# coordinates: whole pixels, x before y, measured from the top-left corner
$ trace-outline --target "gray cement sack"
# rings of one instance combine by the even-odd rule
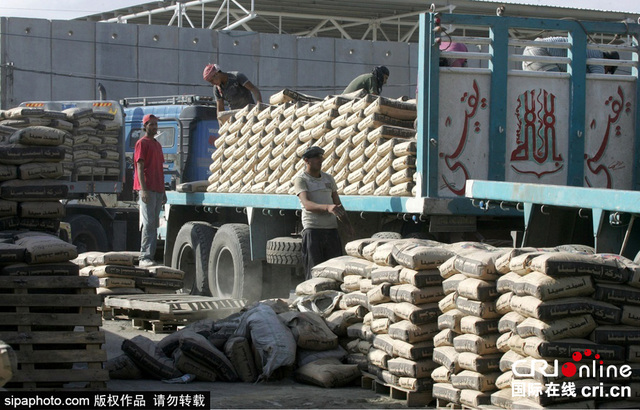
[[[374,286],[374,288],[367,292],[366,296],[369,304],[374,305],[391,301],[390,294],[390,290],[393,286],[389,283],[382,283]]]
[[[399,275],[402,268],[401,266],[396,266],[392,267],[378,267],[371,272],[371,278],[372,284],[376,285],[384,283],[395,284],[399,284]]]
[[[134,266],[134,258],[132,254],[125,252],[117,252],[116,251],[103,253],[104,252],[87,252],[84,254],[79,255],[79,257],[85,256],[87,264],[95,266],[109,265]]]
[[[388,370],[388,360],[392,357],[384,351],[374,348],[372,348],[369,352],[367,356],[369,363],[370,363],[378,367],[383,369]]]
[[[594,280],[599,281],[618,283],[623,283],[628,280],[629,274],[624,265],[615,259],[604,258],[599,255],[592,255],[564,252],[557,252],[538,256],[531,260],[531,268],[536,271],[541,272],[549,276],[571,276],[590,275]]]
[[[640,289],[634,288],[627,285],[617,285],[600,283],[596,285],[596,291],[594,295],[594,299],[618,305],[631,305],[640,306]]]
[[[574,351],[582,353],[586,350],[591,350],[592,354],[598,354],[602,360],[613,361],[618,361],[625,360],[625,349],[623,346],[607,345],[601,345],[585,339],[565,339],[554,341],[547,341],[534,336],[524,339],[524,353],[528,356],[538,359],[572,359]]]
[[[402,268],[398,277],[400,284],[407,284],[415,286],[419,288],[435,286],[441,285],[443,279],[438,269],[415,270],[407,268]]]
[[[499,364],[502,354],[480,355],[468,352],[463,352],[458,355],[457,362],[460,368],[480,373],[484,373],[499,372]]]
[[[622,324],[631,326],[640,327],[640,306],[635,306],[627,305],[622,307],[622,311],[621,322]]]
[[[130,339],[125,339],[122,344],[122,349],[144,373],[148,376],[158,380],[177,377],[182,375],[180,371],[175,367],[173,360],[166,356],[158,346],[151,340],[143,336],[138,335]]]
[[[296,288],[296,295],[312,295],[318,293],[322,291],[332,290],[336,291],[339,290],[340,282],[333,279],[325,278],[313,278],[300,283]]]
[[[494,250],[492,251],[480,251],[468,254],[458,255],[454,263],[456,269],[468,276],[478,279],[487,280],[496,280],[498,277],[495,265],[495,260],[504,254],[504,250]]]
[[[442,313],[446,313],[452,310],[456,309],[456,301],[458,296],[458,292],[454,292],[447,295],[438,302],[438,306],[440,310]]]
[[[451,276],[444,280],[443,280],[442,284],[443,292],[447,295],[457,291],[460,284],[467,278],[463,273],[459,273]]]
[[[465,370],[457,374],[451,375],[451,383],[455,388],[464,389],[469,389],[479,391],[490,391],[496,389],[495,384],[496,379],[502,374],[498,372],[483,374],[467,370]]]
[[[325,321],[329,329],[335,334],[339,336],[347,336],[347,328],[353,324],[362,322],[366,309],[361,306],[355,306],[346,310],[341,310],[335,311],[325,318]]]
[[[501,316],[496,310],[496,305],[495,301],[485,302],[481,302],[472,300],[459,296],[456,300],[456,305],[457,309],[466,314],[476,316],[485,319],[490,319],[497,318]]]
[[[434,344],[431,340],[415,343],[409,343],[399,340],[393,340],[393,350],[392,352],[393,356],[399,357],[415,361],[421,361],[431,359],[433,354]]]
[[[150,272],[151,277],[162,279],[168,279],[183,280],[185,275],[184,271],[177,269],[165,266],[154,266],[148,268],[149,274]]]
[[[628,346],[626,350],[627,350],[625,358],[626,362],[631,363],[636,363],[636,364],[640,363],[640,346],[636,345],[630,345],[632,346]],[[621,347],[623,346],[619,346],[617,347]]]
[[[451,373],[445,366],[440,366],[435,369],[431,372],[431,377],[434,383],[450,383]]]
[[[526,253],[546,251],[552,252],[551,251],[555,252],[556,250],[552,248],[541,248],[526,247],[522,248],[515,248],[508,251],[498,258],[495,263],[498,273],[505,274],[511,271],[510,267],[510,263],[513,258],[517,257]]]
[[[11,165],[20,165],[35,161],[42,162],[60,162],[64,160],[65,156],[65,149],[58,146],[31,146],[19,144],[0,145],[0,163]]]
[[[512,311],[511,305],[510,305],[512,297],[514,296],[513,292],[508,292],[499,296],[496,300],[496,310],[499,314],[503,315]]]
[[[387,243],[393,241],[390,239],[374,239],[364,246],[362,250],[362,257],[367,260],[373,262],[373,256],[377,248]]]
[[[375,285],[374,286],[371,280],[372,279],[369,279],[361,278],[359,282],[359,288],[360,292],[365,293],[366,293],[373,289]]]
[[[69,135],[68,133],[62,130],[44,126],[30,126],[17,131],[10,137],[9,142],[13,144],[19,144],[35,146],[58,146],[63,144],[65,137]]]
[[[389,318],[392,322],[396,322],[400,320],[395,314],[394,303],[381,303],[383,304],[373,305],[370,310],[374,318]]]
[[[497,279],[496,283],[497,291],[503,294],[509,292],[514,292],[515,283],[520,281],[520,275],[514,272],[508,272]]]
[[[431,392],[433,384],[431,378],[424,378],[420,379],[408,377],[399,377],[397,386],[403,389],[408,390],[412,392],[422,393]]]
[[[415,245],[393,253],[394,259],[400,264],[405,267],[416,270],[430,269],[434,269],[454,255],[452,252],[442,248],[419,245]]]
[[[357,351],[356,353],[360,353],[366,355],[370,351],[373,346],[371,342],[370,341],[358,340],[353,340],[358,343],[356,347]]]
[[[535,251],[521,254],[513,257],[509,263],[509,270],[519,275],[525,275],[533,270],[530,265],[532,259],[536,258],[535,257],[548,254],[548,252],[544,251]]]
[[[389,372],[400,377],[423,378],[430,377],[432,372],[438,365],[430,360],[414,361],[403,358],[390,358],[387,363]]]
[[[381,373],[381,379],[384,383],[392,385],[398,385],[400,377],[393,374],[389,371],[384,369]]]
[[[47,200],[45,201],[66,199],[68,195],[68,187],[64,182],[46,179],[33,181],[13,180],[4,182],[0,184],[0,197],[5,200],[28,201],[38,201]]]
[[[346,358],[348,354],[342,346],[338,346],[337,348],[331,350],[323,351],[315,351],[299,349],[297,351],[297,358],[296,363],[298,367],[301,367],[318,360],[325,359],[335,359],[342,362]]]
[[[377,334],[387,334],[388,332],[389,326],[390,326],[392,322],[387,318],[382,318],[378,319],[373,319],[370,325],[372,333]]]
[[[18,214],[18,202],[14,201],[2,200],[0,200],[0,217],[10,216],[14,216]]]
[[[498,332],[498,319],[483,319],[479,317],[471,316],[466,316],[461,319],[460,325],[462,333],[465,333],[479,335],[481,336],[486,334]]]
[[[524,316],[539,319],[545,321],[549,321],[569,316],[588,314],[592,313],[591,299],[582,297],[571,297],[552,300],[545,302],[532,296],[513,296],[510,303],[512,310]]]
[[[252,383],[258,378],[258,372],[255,365],[253,354],[249,341],[242,337],[233,337],[228,339],[224,348],[225,355],[228,357],[241,380],[246,383]]]
[[[448,383],[435,383],[433,386],[433,397],[451,403],[456,404],[460,404],[461,389],[455,388],[452,384]]]
[[[433,341],[434,346],[436,347],[449,346],[453,347],[453,338],[458,335],[451,329],[442,329],[438,334],[434,336]]]
[[[588,336],[597,326],[595,322],[590,314],[560,319],[546,323],[534,318],[527,318],[517,326],[517,332],[519,336],[525,338],[531,336],[536,336],[544,340],[550,341],[569,338],[582,338]]]
[[[37,264],[30,265],[23,263],[10,264],[2,267],[0,271],[0,275],[11,276],[79,276],[79,267],[71,262],[61,262],[57,263]]]
[[[369,325],[365,325],[362,323],[357,323],[352,325],[347,328],[347,336],[351,338],[356,338],[368,341],[372,341],[374,336]]]
[[[516,333],[517,326],[527,318],[523,315],[522,315],[516,311],[514,311],[506,314],[501,317],[498,322],[498,333],[505,333],[511,331]]]
[[[82,269],[80,273],[82,275],[93,275],[99,277],[127,277],[131,278],[142,277],[149,277],[150,275],[147,269],[138,268],[133,266],[109,265],[103,265],[99,266],[88,266]]]
[[[348,242],[345,246],[345,250],[348,256],[352,256],[358,258],[363,258],[363,251],[364,247],[370,244],[376,240],[372,238],[363,238],[365,239],[360,239]]]
[[[354,291],[359,291],[360,289],[360,282],[362,278],[362,277],[355,275],[349,275],[351,276],[346,276],[343,278],[343,282],[340,286],[340,288],[343,292],[348,293]]]
[[[512,371],[508,371],[499,376],[496,380],[496,388],[502,390],[502,389],[511,388],[513,379],[513,373]]]
[[[311,311],[319,314],[324,317],[326,317],[339,307],[340,301],[344,293],[339,291],[328,290],[330,291],[323,291],[310,295],[301,296],[295,299],[292,305],[300,311]]]
[[[600,326],[596,327],[590,337],[591,340],[600,344],[631,345],[640,344],[640,328],[628,326],[616,325],[618,326]]]
[[[394,339],[390,336],[386,334],[378,334],[374,336],[372,342],[372,346],[376,349],[383,351],[390,356],[394,355],[393,354],[394,348]]]
[[[591,276],[579,276],[555,278],[536,271],[526,275],[514,284],[514,293],[519,296],[529,295],[545,301],[567,297],[588,296],[592,294],[595,290]]]
[[[22,238],[15,241],[15,244],[25,248],[25,262],[30,264],[41,263],[65,262],[73,259],[78,256],[77,250],[75,246],[51,235],[41,235]]]
[[[143,372],[128,355],[124,354],[108,360],[104,364],[104,369],[109,372],[109,378],[112,380],[130,380],[141,379],[145,377]]]
[[[25,247],[20,245],[5,243],[0,243],[0,263],[5,264],[19,263],[24,261],[25,257]]]
[[[457,363],[457,358],[459,354],[454,347],[438,347],[434,348],[433,355],[433,361],[438,364],[444,367],[452,373],[457,373],[460,369]]]
[[[438,317],[438,326],[440,330],[445,329],[450,329],[459,334],[462,333],[460,325],[461,320],[466,314],[461,311],[457,309],[447,311]]]
[[[296,372],[296,379],[301,382],[312,384],[327,388],[338,387],[348,385],[361,375],[357,365],[346,365],[335,359],[322,359],[300,367]]]
[[[482,336],[467,334],[460,335],[454,338],[454,348],[460,353],[465,352],[469,352],[481,355],[495,354],[499,352],[496,345],[497,340],[500,336],[499,332]]]
[[[454,275],[461,273],[461,272],[456,269],[455,266],[455,262],[456,256],[453,256],[438,266],[438,269],[442,278],[447,279]]]
[[[277,316],[289,327],[296,341],[299,348],[310,350],[315,350],[322,351],[335,349],[338,345],[338,337],[329,328],[324,321],[318,314],[311,312],[302,312],[288,311]]]
[[[516,352],[510,350],[502,355],[499,365],[502,372],[507,372],[511,370],[514,363],[525,358],[525,356],[521,355]]]
[[[135,279],[122,278],[106,277],[104,278],[99,278],[99,286],[105,288],[131,288],[135,287]]]
[[[203,364],[207,367],[215,370],[218,376],[223,380],[232,382],[238,380],[238,375],[231,361],[227,358],[223,352],[219,350],[210,343],[207,338],[190,330],[181,332],[180,337],[180,350],[191,358]]]
[[[391,300],[397,303],[406,302],[416,305],[438,302],[445,296],[441,286],[435,286],[423,288],[418,288],[412,285],[405,284],[403,285],[390,286],[389,296]]]
[[[507,343],[509,347],[510,350],[515,352],[516,353],[525,356],[526,354],[524,351],[525,339],[520,336],[515,332],[511,332],[511,337],[508,339]],[[503,334],[504,337],[507,334]]]
[[[339,309],[346,310],[352,307],[359,306],[369,309],[369,301],[366,293],[362,292],[358,290],[343,295],[339,303]]]
[[[311,272],[313,278],[329,278],[341,282],[345,275],[347,263],[359,263],[361,259],[347,255],[333,258],[326,261],[313,267]]]
[[[460,403],[466,406],[469,406],[473,408],[478,408],[481,406],[486,406],[491,405],[491,392],[481,392],[476,390],[466,389],[462,389],[460,396]]]
[[[56,179],[64,175],[63,167],[61,163],[50,163],[32,162],[27,164],[18,165],[18,176],[20,180]]]
[[[501,335],[496,342],[496,346],[501,353],[504,353],[510,350],[509,342],[511,338],[512,338],[514,334],[512,331],[507,331],[509,332],[501,333]]]
[[[346,363],[348,364],[352,364],[357,365],[359,370],[362,372],[366,372],[368,369],[368,359],[366,354],[356,353],[352,353],[354,354],[349,354],[346,358]]]
[[[0,165],[0,181],[4,181],[16,179],[18,178],[18,170],[17,166],[13,165]]]
[[[459,295],[471,300],[484,301],[495,300],[499,295],[497,290],[495,281],[486,281],[474,278],[467,278],[458,285],[457,291]]]
[[[345,268],[344,275],[356,275],[360,276],[364,278],[370,278],[373,271],[378,267],[375,263],[356,257],[356,259],[349,260],[345,264]]]
[[[438,327],[436,323],[432,323],[420,325],[415,325],[408,321],[405,320],[392,324],[389,328],[388,334],[395,339],[401,340],[410,343],[414,343],[432,339],[434,335],[438,333]]]
[[[424,304],[416,306],[416,305],[406,302],[395,303],[393,308],[396,316],[400,319],[405,320],[417,325],[436,322],[440,313],[440,311],[437,303]]]
[[[508,389],[499,390],[491,394],[491,404],[494,406],[506,409],[512,409],[514,401],[516,401],[513,394],[511,388],[506,388]]]

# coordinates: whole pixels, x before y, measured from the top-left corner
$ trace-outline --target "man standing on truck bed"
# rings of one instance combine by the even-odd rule
[[[216,64],[208,64],[203,71],[203,79],[214,86],[214,94],[216,98],[218,113],[224,111],[224,102],[227,101],[231,109],[239,109],[244,107],[249,104],[261,103],[262,99],[260,91],[256,86],[252,84],[244,74],[239,72],[222,72],[220,67]]]
[[[369,94],[380,95],[383,85],[386,84],[390,74],[389,69],[385,66],[376,66],[371,73],[363,74],[353,79],[343,92],[345,94],[357,91],[362,89],[368,92]]]
[[[527,46],[523,51],[523,56],[540,56],[567,57],[567,49],[563,48],[532,46]],[[566,72],[566,65],[546,62],[523,61],[523,71],[537,71],[560,72]],[[586,49],[586,58],[611,59],[619,59],[619,55],[616,51],[610,52],[605,52],[598,50]],[[617,66],[613,66],[587,65],[587,73],[615,74]],[[558,37],[535,38],[535,42],[558,43],[566,43],[569,41],[567,37],[556,36]]]
[[[147,267],[153,265],[157,241],[157,230],[159,223],[159,217],[162,207],[166,201],[163,167],[164,161],[161,144],[154,138],[157,133],[158,125],[158,118],[152,114],[148,114],[143,117],[143,126],[145,130],[145,135],[137,141],[134,150],[134,190],[139,191],[139,203],[141,231],[142,229],[139,267]]]
[[[302,253],[306,279],[311,279],[311,270],[314,266],[332,258],[342,256],[342,247],[337,228],[337,220],[347,220],[347,216],[339,197],[335,180],[331,175],[321,171],[324,151],[321,147],[311,146],[301,155],[307,165],[305,171],[297,175],[294,181],[295,193],[299,198],[302,208]]]

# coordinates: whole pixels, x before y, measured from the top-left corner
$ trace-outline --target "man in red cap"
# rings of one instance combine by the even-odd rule
[[[229,105],[231,109],[239,109],[244,107],[249,104],[259,103],[262,102],[262,97],[259,89],[249,81],[247,77],[242,73],[234,71],[224,73],[217,64],[208,64],[203,71],[203,79],[214,86],[214,93],[217,103],[217,111],[220,112],[224,111],[224,106],[225,100]]]
[[[161,144],[154,138],[158,129],[158,118],[152,114],[148,114],[143,117],[143,126],[145,130],[145,135],[137,141],[134,150],[134,190],[139,191],[139,200],[141,235],[141,251],[139,267],[153,266],[157,240],[157,230],[159,223],[159,216],[163,205],[166,201],[163,167],[164,161]]]

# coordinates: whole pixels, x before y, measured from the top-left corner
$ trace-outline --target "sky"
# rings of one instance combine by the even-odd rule
[[[63,20],[72,19],[105,11],[109,11],[138,4],[151,2],[148,0],[21,0],[0,0],[0,17],[17,17],[40,18],[55,20]],[[581,0],[577,2],[573,0],[503,0],[502,3],[519,3],[541,5],[552,5],[568,7],[575,7],[600,10],[640,13],[640,0]]]

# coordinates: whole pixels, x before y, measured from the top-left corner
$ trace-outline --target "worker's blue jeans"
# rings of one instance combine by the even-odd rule
[[[159,217],[162,206],[164,195],[163,193],[149,191],[148,200],[145,204],[140,197],[138,201],[139,205],[140,223],[141,235],[140,260],[149,260],[153,261],[156,250],[157,242],[157,231],[159,223]]]

